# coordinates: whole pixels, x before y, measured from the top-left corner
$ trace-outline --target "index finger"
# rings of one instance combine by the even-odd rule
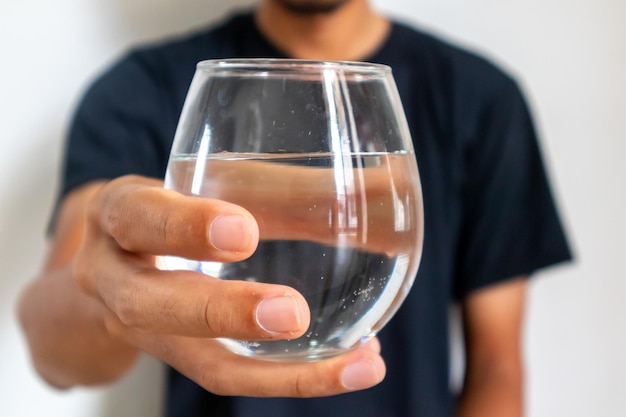
[[[90,211],[90,219],[98,224],[100,230],[111,236],[118,245],[126,251],[144,253],[155,255],[174,255],[199,260],[209,260],[229,262],[245,259],[253,253],[258,243],[259,233],[257,224],[253,216],[242,207],[223,201],[183,195],[173,191],[163,189],[159,181],[139,177],[127,176],[110,182],[102,187],[92,203]]]

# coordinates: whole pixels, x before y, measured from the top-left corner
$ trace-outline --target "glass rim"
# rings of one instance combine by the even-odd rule
[[[226,70],[252,72],[257,72],[261,73],[266,71],[271,72],[320,72],[320,70],[325,70],[338,71],[351,74],[374,75],[386,75],[392,72],[389,65],[368,62],[352,61],[315,60],[282,58],[226,58],[224,59],[210,59],[201,61],[197,63],[197,69],[202,70]]]

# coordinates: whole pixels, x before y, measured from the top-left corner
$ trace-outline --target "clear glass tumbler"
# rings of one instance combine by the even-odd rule
[[[311,310],[311,325],[302,337],[282,341],[221,340],[227,347],[239,354],[273,360],[315,360],[335,355],[356,347],[377,333],[392,316],[406,297],[417,272],[423,236],[423,211],[419,175],[409,131],[391,70],[388,66],[367,63],[256,59],[242,60],[207,60],[198,64],[178,125],[167,170],[165,186],[187,195],[225,200],[243,206],[254,215],[259,225],[260,243],[255,253],[245,261],[233,263],[206,262],[169,257],[165,259],[166,268],[194,270],[223,280],[244,280],[289,285],[303,294]]]

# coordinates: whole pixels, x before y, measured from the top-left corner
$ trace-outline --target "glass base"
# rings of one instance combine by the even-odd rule
[[[351,347],[325,346],[313,347],[315,346],[301,347],[295,346],[291,348],[282,346],[281,344],[293,342],[293,341],[247,342],[223,338],[217,340],[225,346],[231,351],[239,355],[261,360],[280,362],[311,362],[326,359],[340,355],[356,349],[371,339],[374,334],[363,337],[360,341]],[[273,348],[273,346],[280,346],[280,349]]]

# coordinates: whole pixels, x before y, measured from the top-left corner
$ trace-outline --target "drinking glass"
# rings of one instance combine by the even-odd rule
[[[272,341],[219,339],[230,349],[238,354],[278,361],[315,360],[339,354],[356,347],[375,335],[393,315],[405,298],[414,280],[420,259],[423,234],[423,208],[418,170],[410,135],[391,69],[387,66],[367,63],[261,59],[206,60],[198,64],[179,121],[166,173],[165,187],[187,195],[225,200],[240,205],[252,213],[259,225],[260,243],[252,257],[240,262],[222,263],[165,257],[166,268],[199,271],[222,280],[241,280],[288,285],[299,291],[307,300],[311,314],[310,326],[303,336],[288,340]]]

